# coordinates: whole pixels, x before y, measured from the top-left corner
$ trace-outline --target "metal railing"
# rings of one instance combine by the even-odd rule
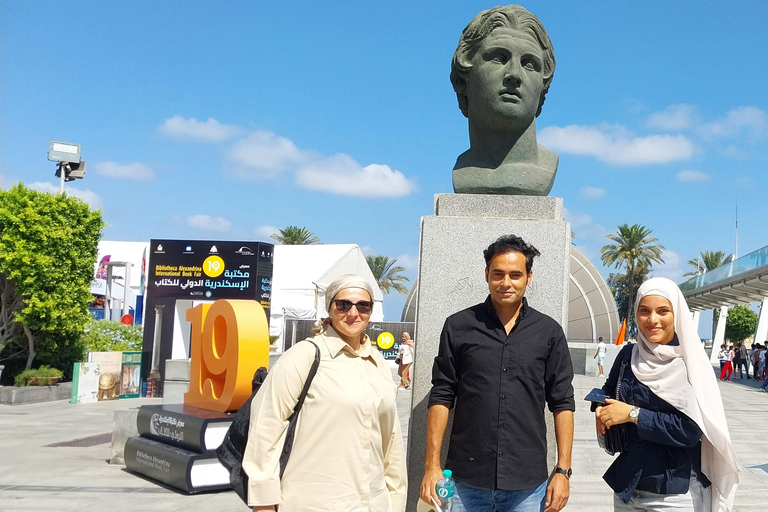
[[[685,293],[700,288],[706,287],[721,281],[725,281],[734,276],[748,272],[763,266],[768,266],[768,246],[766,246],[725,264],[715,269],[704,273],[688,280],[679,285],[680,290]]]

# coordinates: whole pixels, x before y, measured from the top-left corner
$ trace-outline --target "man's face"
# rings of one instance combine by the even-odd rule
[[[485,272],[485,276],[492,302],[499,306],[513,306],[521,302],[532,276],[532,272],[526,272],[526,260],[524,255],[517,251],[511,251],[494,256]]]
[[[512,128],[526,128],[534,120],[544,87],[543,52],[538,42],[533,36],[518,30],[501,27],[494,30],[484,39],[472,59],[472,66],[467,83],[468,117],[471,123],[479,128],[495,131],[506,131]]]

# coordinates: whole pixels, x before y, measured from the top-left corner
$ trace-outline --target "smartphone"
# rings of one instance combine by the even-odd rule
[[[585,400],[597,403],[603,405],[607,404],[606,399],[610,397],[600,388],[594,388],[585,398]]]

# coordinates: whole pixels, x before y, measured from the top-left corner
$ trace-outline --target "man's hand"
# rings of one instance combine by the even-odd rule
[[[569,498],[569,481],[567,477],[560,473],[555,473],[548,486],[545,503],[545,512],[558,512],[565,507]]]
[[[442,478],[442,469],[438,466],[434,466],[426,469],[422,482],[420,490],[420,499],[431,506],[433,497],[438,504],[439,505],[443,505],[437,494],[436,490],[436,486],[439,479]]]
[[[276,510],[274,505],[271,505],[267,506],[254,506],[253,508],[253,512],[275,512],[275,509]]]
[[[600,421],[608,428],[614,425],[630,422],[631,420],[629,416],[630,411],[633,409],[633,406],[620,401],[608,398],[606,401],[608,405],[596,408],[596,414]]]
[[[443,477],[443,470],[438,466],[436,467],[431,467],[424,471],[424,477],[421,481],[421,492],[420,496],[422,502],[432,505],[432,498],[434,498],[438,505],[442,505],[443,503],[437,496],[437,481]]]

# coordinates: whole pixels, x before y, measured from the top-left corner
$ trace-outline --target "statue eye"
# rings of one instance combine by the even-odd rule
[[[503,54],[499,53],[495,53],[491,56],[491,60],[498,63],[502,64],[506,64],[508,60],[507,56]]]
[[[522,62],[523,67],[524,67],[529,70],[534,71],[538,70],[538,68],[537,64],[534,60],[530,59],[524,59]]]

